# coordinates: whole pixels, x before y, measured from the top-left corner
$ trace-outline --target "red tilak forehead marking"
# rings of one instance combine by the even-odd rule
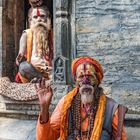
[[[86,75],[86,64],[84,64],[84,72]]]
[[[37,11],[36,15],[39,16],[40,16],[40,12],[38,7],[37,6]]]

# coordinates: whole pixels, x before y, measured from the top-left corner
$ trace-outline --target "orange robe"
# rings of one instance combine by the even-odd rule
[[[39,116],[36,129],[36,140],[57,140],[59,138],[60,132],[60,126],[61,113],[64,102],[64,96],[60,101],[56,107],[49,120],[47,123],[43,124],[40,123],[40,116]],[[117,132],[118,116],[118,109],[117,109],[113,117],[112,125],[113,127],[113,133],[115,134]],[[80,125],[82,125],[81,127],[83,131],[86,131],[88,124],[88,118]],[[126,132],[124,126],[123,127],[122,136],[122,140],[126,140],[127,139],[126,136]],[[81,109],[81,115],[84,116],[85,116],[85,113],[83,109]]]

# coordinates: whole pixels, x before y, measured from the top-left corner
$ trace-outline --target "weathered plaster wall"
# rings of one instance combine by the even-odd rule
[[[140,99],[140,43],[140,2],[137,0],[77,0],[76,3],[76,47],[78,56],[84,55],[88,55],[93,57],[99,60],[103,66],[104,70],[104,75],[103,85],[108,87],[111,93],[111,95],[115,100],[128,106],[132,110],[130,111],[140,112],[140,107],[139,103]]]

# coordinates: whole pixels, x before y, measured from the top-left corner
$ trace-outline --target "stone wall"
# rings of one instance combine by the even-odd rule
[[[0,78],[2,75],[2,2],[0,0],[0,34],[1,32],[0,37]]]
[[[103,66],[104,71],[104,75],[103,85],[109,88],[111,92],[111,96],[117,101],[128,106],[131,112],[140,112],[139,100],[140,100],[140,69],[140,14],[139,10],[140,6],[140,2],[137,0],[76,0],[76,13],[75,17],[76,21],[76,47],[78,56],[84,55],[88,55],[93,57],[99,60]]]

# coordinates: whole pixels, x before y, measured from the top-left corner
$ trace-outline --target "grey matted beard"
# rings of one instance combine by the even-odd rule
[[[94,92],[95,90],[93,86],[86,84],[87,85],[83,85],[79,88],[79,92],[81,96],[81,102],[84,104],[89,104],[93,102],[94,98]],[[86,89],[86,90],[85,91],[85,89]]]
[[[33,27],[35,28],[32,28],[33,33],[33,37],[35,40],[35,49],[36,47],[35,51],[35,55],[39,57],[41,57],[45,55],[47,53],[49,53],[49,49],[48,42],[49,41],[48,38],[49,34],[49,30],[46,23],[40,22],[39,22]]]

